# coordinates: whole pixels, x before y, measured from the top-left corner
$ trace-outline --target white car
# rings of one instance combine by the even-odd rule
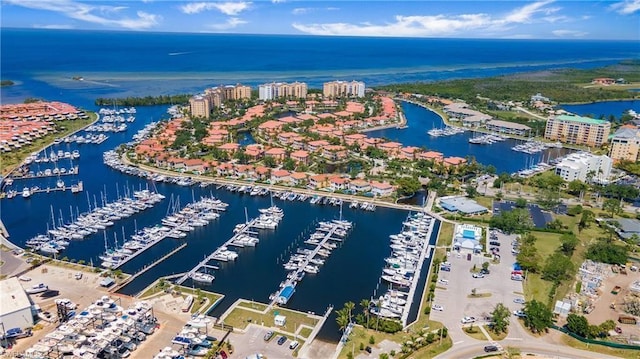
[[[472,276],[474,278],[484,278],[485,276],[484,274],[480,273],[473,273]]]
[[[27,276],[21,275],[23,276],[19,276],[18,279],[21,281],[26,281],[24,282],[31,281],[31,278]]]
[[[476,318],[474,317],[466,316],[462,318],[461,323],[464,324],[468,324],[476,322]]]
[[[523,318],[527,316],[526,315],[524,311],[520,310],[517,310],[513,312],[514,315],[519,318]]]
[[[512,301],[515,303],[520,304],[525,304],[525,299],[521,298],[516,298]]]
[[[439,278],[438,283],[445,285],[448,285],[449,281],[446,279],[440,279]]]
[[[444,309],[441,305],[434,304],[432,307],[432,310],[441,311],[445,310]]]

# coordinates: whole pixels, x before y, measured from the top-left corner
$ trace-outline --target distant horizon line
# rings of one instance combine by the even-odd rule
[[[246,33],[224,32],[216,32],[202,31],[198,32],[182,31],[157,30],[103,29],[61,28],[29,27],[8,27],[0,26],[0,30],[17,30],[40,31],[75,32],[109,32],[139,34],[175,34],[198,35],[247,36],[277,36],[300,37],[333,38],[358,38],[381,39],[417,39],[440,40],[489,40],[512,41],[564,41],[577,42],[600,41],[605,41],[628,42],[637,43],[638,39],[599,38],[545,38],[547,37],[532,38],[468,37],[444,37],[412,36],[382,36],[340,35],[323,35],[284,33]]]

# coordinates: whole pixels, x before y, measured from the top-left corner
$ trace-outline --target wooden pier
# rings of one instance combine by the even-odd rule
[[[197,272],[202,268],[215,269],[219,269],[219,267],[214,265],[209,264],[210,261],[219,261],[226,262],[230,259],[219,254],[222,248],[226,248],[230,246],[243,247],[233,243],[237,239],[245,235],[258,233],[251,231],[252,227],[256,222],[259,218],[255,218],[244,225],[241,230],[236,233],[220,247],[206,257],[188,272],[181,276],[175,283],[180,285]]]
[[[287,288],[295,288],[300,277],[300,274],[305,271],[305,267],[309,264],[313,264],[312,259],[319,254],[321,249],[328,250],[327,242],[332,241],[337,241],[341,243],[342,239],[333,237],[337,230],[346,230],[350,229],[351,223],[348,228],[339,221],[332,221],[330,227],[328,228],[320,226],[317,230],[318,231],[326,232],[321,240],[316,244],[314,249],[305,253],[305,259],[301,261],[296,270],[287,275],[287,279],[279,286],[281,287],[274,295],[270,302],[269,307],[270,308],[277,304],[286,304],[289,298],[283,303],[279,301],[280,294]],[[294,293],[291,290],[289,297]]]
[[[134,274],[128,278],[122,283],[116,287],[113,288],[109,291],[115,292],[134,280],[138,277],[168,258],[170,257],[187,246],[187,243],[184,243],[179,246],[157,260],[150,264],[145,266],[139,271]]]

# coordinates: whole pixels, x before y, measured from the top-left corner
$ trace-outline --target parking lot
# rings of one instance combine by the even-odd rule
[[[489,266],[489,274],[473,276],[472,271],[474,265],[479,272],[483,263],[492,259],[481,254],[471,254],[469,259],[469,254],[465,252],[451,251],[447,260],[450,264],[450,271],[440,270],[433,305],[442,307],[442,311],[432,310],[431,319],[442,322],[450,329],[454,342],[471,339],[461,331],[463,317],[474,317],[479,325],[485,323],[490,314],[498,303],[502,303],[512,311],[523,309],[523,304],[513,302],[523,298],[523,289],[521,281],[511,280],[511,275],[516,256],[511,251],[511,243],[516,239],[516,235],[507,235],[496,232],[494,239],[489,238],[488,242],[495,241],[499,242],[501,246],[489,246],[499,248],[500,262]],[[472,296],[472,289],[475,289],[476,297]]]
[[[261,354],[267,358],[293,358],[293,350],[289,348],[294,338],[287,338],[282,344],[278,344],[278,340],[281,335],[276,332],[272,335],[268,341],[265,341],[265,336],[271,329],[249,323],[244,334],[237,333],[233,333],[228,337],[234,347],[233,358],[245,358],[249,357],[254,358],[250,355]],[[296,348],[299,349],[300,345]]]

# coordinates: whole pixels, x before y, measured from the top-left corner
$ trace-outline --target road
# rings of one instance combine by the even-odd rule
[[[603,354],[576,349],[561,345],[551,344],[542,339],[532,338],[525,341],[517,341],[505,339],[498,343],[504,347],[510,346],[519,348],[522,354],[527,353],[543,355],[553,358],[582,359],[616,359],[616,357]],[[455,343],[451,349],[435,357],[436,359],[441,358],[472,358],[486,354],[483,349],[487,342],[481,342],[473,340]]]

